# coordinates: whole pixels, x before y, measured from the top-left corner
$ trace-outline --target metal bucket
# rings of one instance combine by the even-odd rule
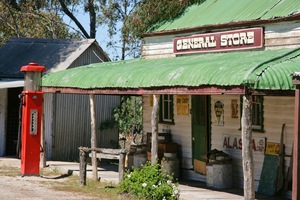
[[[167,174],[168,175],[172,175],[174,179],[178,179],[179,177],[179,161],[176,153],[164,153],[164,156],[161,162],[162,168],[162,172]]]

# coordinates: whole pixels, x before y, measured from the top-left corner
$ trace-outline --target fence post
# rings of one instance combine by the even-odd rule
[[[79,149],[79,157],[80,161],[79,165],[80,177],[80,184],[81,186],[85,186],[86,184],[86,169],[87,165],[86,160],[86,153],[81,146]]]
[[[122,149],[120,153],[119,164],[119,171],[118,169],[119,173],[119,181],[120,183],[123,179],[125,167],[125,166],[126,150],[124,149]]]

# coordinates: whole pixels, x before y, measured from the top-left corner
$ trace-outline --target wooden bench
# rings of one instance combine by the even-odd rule
[[[106,159],[119,160],[120,158],[121,149],[112,149],[104,148],[100,148],[98,149],[97,150],[97,158],[101,160],[102,159]],[[92,153],[89,153],[89,157],[92,157]]]

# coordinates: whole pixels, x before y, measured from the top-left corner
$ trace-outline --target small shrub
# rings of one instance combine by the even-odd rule
[[[178,183],[173,183],[173,177],[165,174],[161,172],[161,166],[158,164],[152,165],[149,161],[140,168],[133,168],[132,172],[126,170],[123,181],[121,181],[118,187],[120,193],[129,193],[138,197],[138,198],[151,199],[171,200],[175,200],[179,199]]]

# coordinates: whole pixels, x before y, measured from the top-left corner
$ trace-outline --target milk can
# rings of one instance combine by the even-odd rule
[[[133,163],[134,167],[141,167],[141,165],[145,164],[147,160],[147,156],[146,151],[141,147],[143,146],[137,146],[136,151],[133,156]]]
[[[172,175],[174,179],[178,179],[179,177],[179,161],[177,157],[177,153],[164,153],[164,156],[161,162],[162,168],[162,172],[168,174],[168,175]]]

